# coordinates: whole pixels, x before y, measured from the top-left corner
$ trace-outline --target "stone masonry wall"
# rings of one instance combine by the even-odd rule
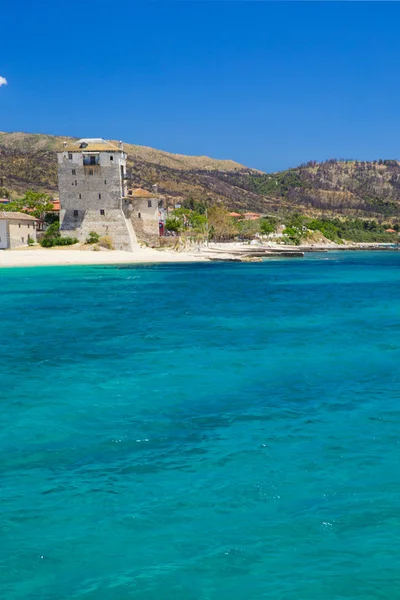
[[[98,210],[84,210],[79,211],[78,216],[74,216],[74,211],[60,211],[60,221],[63,225],[61,231],[63,235],[75,237],[81,242],[85,242],[90,232],[94,231],[101,236],[106,235],[111,237],[115,249],[130,251],[137,242],[136,237],[133,232],[132,224],[126,219],[122,210],[118,209],[105,209],[105,214],[101,215]],[[128,227],[131,227],[134,239],[129,235]]]
[[[72,160],[67,152],[58,154],[58,168],[60,203],[60,229],[61,235],[76,237],[83,243],[91,231],[95,231],[100,235],[108,235],[112,238],[115,249],[132,250],[136,242],[135,235],[129,219],[124,214],[122,203],[122,197],[125,191],[121,168],[125,171],[125,156],[123,152],[101,152],[99,155],[100,165],[83,166],[83,154],[79,152],[72,153]],[[109,160],[112,155],[113,161]]]
[[[145,198],[129,198],[131,220],[138,239],[143,241],[152,245],[158,245],[159,239],[159,220],[158,199],[156,198],[151,199]],[[151,202],[151,206],[149,206],[149,202]]]

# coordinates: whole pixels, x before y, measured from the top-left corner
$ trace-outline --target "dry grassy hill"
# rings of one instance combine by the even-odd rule
[[[131,176],[132,186],[149,188],[157,182],[160,192],[173,202],[191,198],[210,202],[220,202],[235,210],[251,210],[267,213],[279,211],[298,211],[309,215],[346,216],[400,221],[400,163],[395,160],[383,160],[368,162],[331,160],[322,163],[310,162],[295,169],[269,174],[245,167],[231,160],[218,160],[202,156],[189,156],[173,154],[143,146],[124,144],[124,148],[128,155],[128,172]],[[64,140],[68,142],[77,138],[39,134],[11,133],[0,133],[0,185],[11,191],[13,195],[20,195],[30,188],[46,192],[53,196],[57,196],[56,152],[62,149]]]
[[[124,149],[130,158],[139,160],[174,169],[182,170],[203,169],[217,169],[229,171],[237,169],[240,170],[246,168],[241,165],[231,160],[221,160],[210,158],[206,156],[190,156],[170,153],[148,147],[124,143]],[[63,142],[71,142],[80,139],[63,136],[54,136],[43,134],[28,134],[19,132],[11,133],[0,132],[0,148],[6,149],[23,153],[35,154],[42,152],[54,152],[61,151],[63,147]],[[117,140],[112,141],[117,144]]]
[[[234,186],[215,177],[215,173],[247,172],[246,167],[230,160],[219,160],[203,156],[189,156],[169,153],[143,146],[124,144],[124,149],[128,155],[128,172],[132,177],[132,186],[148,187],[157,182],[161,193],[176,199],[182,199],[190,196],[196,199],[207,199],[211,202],[223,202],[230,206],[254,205],[264,206],[258,195],[246,190],[236,190]],[[71,142],[78,138],[40,134],[8,133],[0,132],[0,186],[8,189],[15,195],[19,195],[29,188],[46,192],[53,196],[57,194],[56,152],[62,150],[64,141]]]

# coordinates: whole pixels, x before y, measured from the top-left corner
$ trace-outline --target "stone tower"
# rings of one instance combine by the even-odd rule
[[[124,199],[126,195],[126,157],[121,144],[117,146],[100,138],[82,139],[65,146],[63,152],[58,153],[58,171],[60,206],[60,235],[76,237],[84,243],[90,231],[94,231],[100,235],[109,235],[112,239],[115,249],[132,251],[137,244],[136,238]]]

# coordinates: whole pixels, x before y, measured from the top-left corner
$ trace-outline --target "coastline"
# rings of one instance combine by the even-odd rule
[[[221,261],[231,262],[258,261],[264,259],[282,257],[302,257],[306,253],[313,253],[339,251],[396,251],[395,247],[384,244],[332,245],[317,246],[313,245],[292,246],[270,245],[266,246],[232,243],[214,244],[191,251],[160,250],[140,247],[133,252],[128,252],[115,250],[109,251],[104,250],[96,252],[88,249],[64,247],[46,249],[39,247],[17,249],[0,251],[0,268],[81,265],[141,264],[198,262]]]
[[[161,251],[149,248],[139,248],[133,252],[117,251],[118,250],[96,252],[65,248],[53,249],[33,248],[25,249],[20,249],[0,251],[0,269],[10,267],[85,265],[133,264],[146,263],[150,264],[155,263],[207,262],[208,258],[199,254],[187,252]]]

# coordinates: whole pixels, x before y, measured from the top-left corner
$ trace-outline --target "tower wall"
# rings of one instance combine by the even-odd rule
[[[124,152],[76,152],[70,153],[66,151],[58,154],[58,170],[60,205],[60,229],[61,235],[77,237],[83,243],[91,231],[111,236],[115,249],[132,250],[136,239],[130,219],[125,215],[122,198],[125,194],[123,174],[125,170],[126,161]],[[83,166],[83,162],[90,155],[95,156],[99,164]]]

